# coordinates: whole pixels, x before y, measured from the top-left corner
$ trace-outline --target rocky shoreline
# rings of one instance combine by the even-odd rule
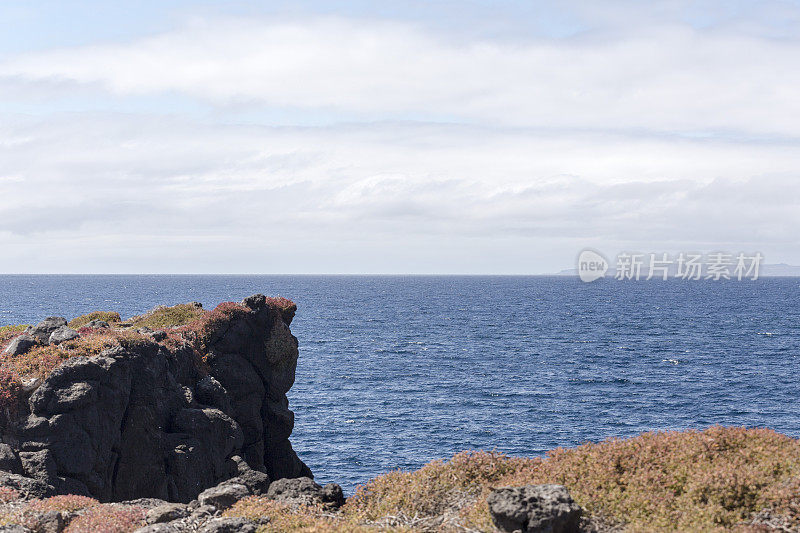
[[[656,433],[551,452],[547,458],[513,458],[494,453],[466,452],[411,472],[391,472],[367,482],[347,501],[337,484],[319,485],[288,441],[295,423],[286,395],[294,383],[299,344],[289,329],[297,307],[290,300],[254,295],[238,303],[226,303],[206,312],[199,303],[160,308],[123,322],[114,312],[95,313],[71,320],[53,316],[32,327],[0,327],[0,532],[165,532],[395,531],[580,532],[633,531],[800,531],[800,445],[797,440],[766,430],[712,427],[704,431]]]

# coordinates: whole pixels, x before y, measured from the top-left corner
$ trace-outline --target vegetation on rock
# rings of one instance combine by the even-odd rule
[[[202,318],[205,313],[201,306],[192,304],[181,304],[170,307],[162,306],[158,307],[143,315],[131,318],[132,325],[137,328],[146,328],[156,329],[181,326],[190,324]]]
[[[800,529],[800,441],[767,429],[730,428],[716,426],[700,431],[646,433],[631,439],[614,439],[549,452],[545,458],[516,458],[493,452],[462,452],[448,461],[435,461],[414,472],[389,472],[360,487],[336,516],[313,507],[289,508],[257,496],[240,501],[226,514],[251,518],[268,517],[272,521],[262,531],[345,531],[372,530],[423,531],[495,531],[485,500],[494,487],[549,483],[565,484],[577,503],[584,507],[590,520],[625,531],[767,531],[752,520],[760,513],[779,518],[784,527]]]
[[[92,357],[109,348],[154,340],[136,330],[144,328],[155,330],[164,330],[166,334],[160,341],[171,349],[188,344],[197,351],[198,366],[204,368],[203,358],[210,338],[231,320],[247,313],[248,309],[240,304],[226,301],[211,311],[204,311],[199,304],[180,304],[172,307],[160,306],[143,315],[132,318],[128,324],[122,324],[119,312],[93,312],[73,319],[68,326],[79,331],[80,337],[55,345],[39,344],[24,354],[13,356],[0,353],[0,416],[13,412],[15,400],[22,389],[21,379],[39,378],[44,379],[60,364],[70,358],[78,356]],[[0,326],[0,352],[4,350],[12,340],[23,333],[30,326],[24,325]],[[296,306],[292,301],[281,297],[266,299],[266,303],[283,314],[295,312]],[[103,320],[112,326],[108,329],[93,329],[84,326],[94,320]]]
[[[83,327],[89,323],[96,320],[101,320],[110,324],[122,322],[121,321],[120,313],[111,311],[109,312],[96,311],[88,314],[77,317],[68,323],[69,327],[77,330]]]
[[[98,532],[115,533],[129,533],[145,525],[145,509],[137,506],[113,504],[104,504],[91,507],[70,522],[64,533],[94,533]]]
[[[61,363],[70,358],[80,356],[93,357],[112,347],[140,342],[144,340],[142,335],[135,332],[123,330],[90,330],[79,337],[58,345],[37,345],[25,354],[13,356],[4,356],[0,361],[0,368],[26,378],[34,377],[44,379]]]
[[[40,500],[34,500],[27,504],[27,509],[44,512],[51,511],[58,511],[75,512],[99,505],[101,503],[92,498],[78,495],[58,495]]]
[[[24,332],[29,326],[27,325],[8,325],[6,326],[0,326],[0,349],[4,348],[12,339],[18,336]]]

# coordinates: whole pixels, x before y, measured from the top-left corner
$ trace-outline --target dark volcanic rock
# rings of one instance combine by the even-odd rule
[[[17,491],[25,500],[32,499],[38,499],[48,497],[55,494],[53,487],[46,484],[38,480],[16,474],[8,473],[10,472],[0,471],[0,487],[10,488]]]
[[[217,486],[205,490],[198,496],[198,500],[201,506],[208,505],[213,506],[220,510],[224,510],[234,505],[235,503],[251,494],[249,490],[245,485],[238,483],[229,480]]]
[[[262,472],[254,470],[239,456],[233,456],[232,459],[237,468],[237,476],[229,481],[235,481],[244,485],[249,489],[252,494],[257,495],[264,495],[268,492],[271,482],[269,476]]]
[[[304,477],[292,479],[281,479],[276,481],[271,484],[267,493],[267,497],[274,500],[285,502],[291,504],[327,504],[333,507],[338,507],[344,504],[344,499],[343,492],[340,486],[332,483],[322,487],[311,479]]]
[[[509,533],[517,531],[524,533],[577,533],[580,527],[581,509],[572,499],[565,486],[551,484],[501,488],[494,490],[487,499],[489,509],[495,524],[500,530]]]
[[[24,334],[13,339],[9,345],[5,348],[4,353],[12,356],[21,355],[25,353],[36,345],[36,339],[30,335]]]
[[[33,531],[21,525],[17,524],[10,524],[6,525],[0,526],[0,533],[31,533]]]
[[[155,524],[169,522],[189,516],[190,512],[186,506],[181,504],[172,504],[169,503],[152,508],[146,513],[146,520],[148,524]]]
[[[257,528],[252,522],[244,518],[215,518],[208,521],[198,530],[198,533],[254,533]]]
[[[322,499],[324,503],[328,503],[336,507],[344,506],[345,500],[343,491],[341,486],[335,483],[328,483],[322,489]]]
[[[17,474],[22,474],[22,465],[20,460],[13,448],[9,445],[4,443],[0,443],[0,470]]]
[[[52,345],[57,345],[64,342],[80,337],[77,331],[66,326],[61,326],[53,331],[49,336],[48,343]]]
[[[0,467],[28,477],[0,472],[0,485],[25,485],[25,491],[37,495],[56,493],[85,494],[106,502],[149,498],[186,503],[202,492],[231,478],[248,493],[265,494],[271,479],[312,475],[309,469],[296,455],[289,442],[294,420],[285,395],[293,383],[298,354],[296,337],[292,336],[282,310],[268,304],[264,297],[255,296],[250,307],[237,307],[233,313],[219,313],[200,354],[190,342],[158,344],[167,334],[143,336],[93,357],[75,356],[58,366],[30,395],[17,416],[2,427],[2,441],[9,445],[0,447]],[[55,332],[65,332],[65,319],[50,318],[28,331],[32,337],[47,342]],[[208,367],[198,363],[199,355],[206,356]]]
[[[67,320],[62,317],[49,317],[35,326],[27,330],[25,333],[35,338],[40,344],[47,344],[52,333],[59,328],[67,326],[68,324]]]
[[[181,533],[182,529],[178,526],[170,523],[158,523],[154,524],[151,524],[135,530],[134,533]]]

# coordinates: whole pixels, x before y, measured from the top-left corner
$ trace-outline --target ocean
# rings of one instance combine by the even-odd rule
[[[300,308],[291,328],[301,344],[296,383],[288,395],[297,420],[291,443],[321,482],[338,482],[351,494],[356,485],[391,469],[414,469],[433,459],[446,458],[461,450],[492,449],[513,455],[537,456],[552,448],[612,437],[625,437],[651,430],[702,428],[716,424],[766,427],[800,437],[800,379],[800,278],[767,278],[754,281],[620,281],[604,279],[587,285],[572,277],[507,276],[0,276],[0,324],[34,323],[49,315],[72,317],[95,310],[117,310],[126,318],[158,305],[199,301],[209,310],[222,301],[237,300],[254,293],[291,297]]]

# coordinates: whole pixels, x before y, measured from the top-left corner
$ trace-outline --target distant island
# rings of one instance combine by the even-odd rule
[[[760,267],[759,277],[800,277],[800,266],[785,264],[787,263],[779,263],[775,264],[765,264]],[[562,270],[551,275],[562,276],[578,276],[577,268],[571,268]],[[606,274],[606,277],[613,277],[615,272],[612,266]],[[674,266],[668,270],[670,277],[674,276],[675,272]],[[644,267],[642,272],[645,272]]]

